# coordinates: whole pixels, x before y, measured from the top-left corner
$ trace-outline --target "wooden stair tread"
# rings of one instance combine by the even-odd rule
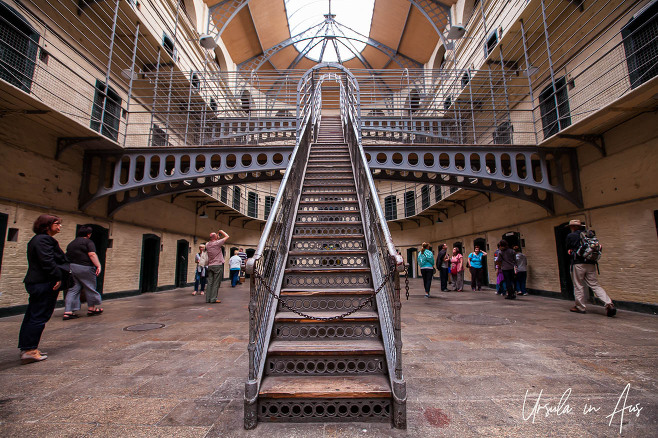
[[[268,354],[285,355],[297,355],[315,353],[327,355],[332,354],[338,355],[359,354],[385,354],[383,343],[379,340],[357,340],[353,339],[339,340],[326,340],[307,341],[292,341],[276,340],[271,342],[268,349]]]
[[[327,398],[388,398],[392,396],[389,380],[385,375],[370,374],[359,376],[266,376],[261,384],[259,396],[270,398],[316,398],[320,399]]]

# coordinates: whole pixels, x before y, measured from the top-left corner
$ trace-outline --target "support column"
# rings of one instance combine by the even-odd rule
[[[124,133],[123,146],[126,146],[127,133],[128,125],[130,114],[130,104],[132,97],[132,93],[135,70],[136,55],[140,26],[140,22],[136,22],[136,26],[133,51],[130,71],[131,73],[129,84],[129,88],[126,107],[126,120],[124,128]]]
[[[559,108],[559,103],[557,97],[557,91],[555,83],[555,78],[551,52],[549,38],[545,8],[545,4],[544,0],[541,0],[542,17],[542,21],[544,32],[550,74],[551,78],[551,82],[553,91],[553,96],[555,104],[557,121],[558,127],[558,131],[561,131],[560,113]]]
[[[108,57],[108,62],[106,71],[104,96],[103,101],[103,105],[101,113],[99,128],[100,135],[103,135],[104,119],[106,109],[106,105],[108,97],[110,85],[109,84],[113,54],[115,35],[116,37],[116,29],[118,14],[119,4],[119,0],[116,1],[113,18]]]
[[[521,18],[520,22],[522,39],[524,51],[524,55],[526,66],[526,73],[528,80],[528,84],[529,94],[531,106],[531,111],[533,126],[533,130],[535,138],[535,144],[539,144],[538,139],[536,122],[533,103],[534,101],[534,92],[533,90],[530,69],[531,66],[528,54],[524,24],[524,22]]]

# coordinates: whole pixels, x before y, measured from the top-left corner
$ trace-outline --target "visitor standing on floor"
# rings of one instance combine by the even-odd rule
[[[70,267],[65,255],[54,236],[61,231],[61,219],[55,215],[43,214],[38,217],[32,226],[35,234],[29,242],[27,248],[28,269],[24,281],[25,287],[29,295],[27,307],[20,330],[18,347],[21,351],[20,356],[22,364],[45,360],[48,356],[38,350],[39,343],[46,324],[53,314],[59,292],[70,281]]]
[[[448,275],[450,267],[450,257],[447,251],[447,244],[440,244],[440,249],[436,261],[436,265],[439,269],[441,289],[442,292],[448,291]]]
[[[238,250],[234,250],[233,256],[229,260],[229,267],[230,273],[231,287],[235,287],[239,282],[241,267],[243,262]]]
[[[523,295],[528,295],[526,288],[527,276],[527,259],[525,255],[521,252],[521,248],[518,246],[514,246],[515,256],[516,289]]]
[[[506,296],[504,278],[502,271],[498,262],[500,254],[500,244],[497,244],[497,248],[494,253],[494,262],[496,273],[496,294]]]
[[[423,280],[424,287],[425,291],[425,296],[429,298],[430,294],[430,290],[434,269],[434,255],[430,249],[429,243],[423,241],[422,247],[418,255],[417,259]]]
[[[514,279],[515,257],[515,253],[509,246],[508,242],[504,239],[499,242],[499,254],[497,263],[502,272],[507,292],[505,299],[509,299],[511,300],[516,299],[516,294],[514,290]]]
[[[244,249],[245,248],[239,248],[238,254],[236,254],[240,257],[241,261],[241,268],[239,275],[242,277],[246,276],[245,275],[246,262],[248,257]]]
[[[459,292],[463,292],[464,270],[463,257],[461,251],[458,247],[454,247],[452,256],[450,260],[451,262],[451,267],[450,272],[452,276],[455,285],[454,290]]]
[[[468,257],[468,266],[470,270],[471,276],[471,287],[473,291],[480,291],[482,286],[484,269],[483,268],[483,257],[487,255],[487,253],[480,250],[480,247],[476,245],[474,248],[474,252],[470,253]]]
[[[567,236],[566,241],[566,245],[568,252],[571,257],[571,276],[574,287],[575,305],[570,311],[578,313],[586,313],[584,285],[587,284],[598,298],[604,303],[607,316],[611,317],[616,314],[616,309],[612,301],[605,291],[598,283],[597,270],[597,261],[600,256],[602,248],[597,239],[593,231],[588,231],[583,229],[584,225],[577,219],[569,221],[569,225],[571,232]]]
[[[205,244],[199,244],[199,252],[195,256],[196,269],[195,270],[195,279],[193,295],[199,294],[204,296],[205,287],[206,285],[207,275],[208,255],[205,248]]]
[[[73,286],[67,290],[65,298],[65,311],[63,315],[63,320],[68,320],[78,318],[77,312],[81,307],[80,294],[84,292],[87,303],[87,316],[93,316],[101,314],[103,310],[100,306],[102,301],[100,293],[96,290],[97,284],[97,278],[101,271],[101,265],[96,252],[95,243],[91,240],[92,230],[90,226],[86,225],[80,227],[77,233],[77,238],[70,242],[67,248],[66,255],[70,265],[71,274],[73,279]]]
[[[225,259],[222,251],[224,245],[230,236],[222,230],[219,230],[218,233],[210,233],[210,240],[206,245],[206,249],[208,256],[207,278],[206,299],[206,303],[219,303],[222,301],[218,297],[218,291],[221,284]]]

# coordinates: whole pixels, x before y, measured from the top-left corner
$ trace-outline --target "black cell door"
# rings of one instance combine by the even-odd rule
[[[565,299],[574,300],[573,284],[570,271],[570,258],[567,252],[566,241],[566,236],[570,233],[570,229],[567,222],[554,228],[555,233],[557,257],[559,273],[561,294]]]
[[[249,248],[245,250],[248,259],[253,257],[255,253],[256,250],[251,248]],[[245,274],[245,278],[249,278],[251,277],[247,274]]]
[[[140,276],[140,292],[153,292],[157,290],[160,247],[160,237],[153,234],[144,234],[143,237],[142,252]]]
[[[106,267],[106,254],[109,243],[109,229],[96,224],[86,224],[92,228],[92,233],[91,240],[93,241],[96,248],[96,253],[102,268],[100,274],[97,278],[97,291],[102,294],[104,283],[104,278]],[[76,236],[78,230],[82,225],[76,225]]]
[[[482,262],[483,266],[483,274],[482,279],[484,285],[488,285],[489,283],[487,256],[483,256]],[[486,245],[486,238],[475,238],[473,246],[478,246],[481,251],[487,252]]]
[[[514,248],[514,246],[519,246],[521,249],[521,242],[520,233],[511,231],[504,234],[503,233],[502,239],[506,240],[510,248]]]
[[[7,232],[8,216],[7,214],[0,213],[0,273],[1,271],[2,261],[6,236]]]
[[[408,248],[407,251],[407,261],[409,264],[409,277],[412,278],[418,278],[417,269],[417,249],[413,248]]]
[[[185,287],[187,284],[188,256],[189,252],[189,243],[186,239],[181,239],[177,241],[176,265],[175,274],[175,283],[176,287]]]

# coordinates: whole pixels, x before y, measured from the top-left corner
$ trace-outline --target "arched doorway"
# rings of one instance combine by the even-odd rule
[[[407,248],[407,261],[409,264],[409,278],[418,278],[418,274],[417,271],[418,267],[417,262],[417,248]]]
[[[158,278],[159,259],[161,240],[159,236],[152,234],[144,234],[143,237],[140,276],[140,284],[139,289],[140,293],[149,292],[153,292],[157,290]]]
[[[556,246],[560,285],[560,289],[562,297],[569,300],[574,300],[573,283],[571,277],[571,271],[570,258],[567,252],[566,241],[566,237],[571,232],[567,222],[564,223],[559,225],[554,228],[556,242]]]
[[[177,241],[176,263],[175,272],[175,287],[185,287],[187,284],[188,256],[189,252],[189,243],[186,239],[181,239]]]

